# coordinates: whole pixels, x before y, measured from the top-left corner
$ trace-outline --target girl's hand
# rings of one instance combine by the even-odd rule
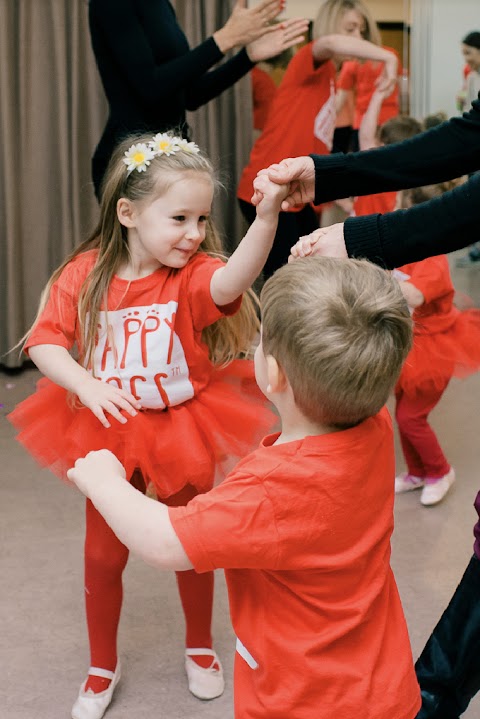
[[[287,20],[277,25],[273,26],[273,31],[252,42],[247,45],[246,50],[249,57],[252,62],[259,62],[276,56],[293,46],[303,41],[308,30],[308,20],[301,18]]]
[[[286,0],[264,0],[252,8],[246,7],[246,0],[237,0],[230,16],[224,26],[213,35],[215,41],[220,50],[225,53],[237,46],[245,46],[266,34],[274,32],[277,26],[269,24],[284,9]]]
[[[109,428],[111,425],[106,416],[106,412],[122,424],[127,423],[127,418],[121,414],[120,409],[124,410],[133,417],[137,414],[137,410],[141,409],[141,404],[133,395],[110,384],[101,381],[92,377],[87,377],[76,389],[77,396],[85,407],[91,410],[93,414],[97,417],[104,427]]]
[[[67,471],[67,478],[74,483],[80,491],[88,497],[90,488],[95,485],[97,488],[100,483],[111,479],[124,481],[126,477],[125,469],[115,456],[110,450],[103,449],[96,451],[91,451],[85,457],[76,460],[75,466]]]
[[[257,217],[261,219],[273,219],[277,222],[279,211],[280,213],[282,203],[288,192],[288,186],[275,183],[270,180],[267,174],[261,174],[256,177],[253,183],[255,195],[257,199],[256,206]]]
[[[345,244],[343,230],[344,226],[343,223],[337,223],[331,226],[318,229],[306,236],[300,238],[298,242],[291,248],[291,252],[288,261],[291,262],[300,257],[312,256],[316,255],[321,256],[344,258],[348,257]]]

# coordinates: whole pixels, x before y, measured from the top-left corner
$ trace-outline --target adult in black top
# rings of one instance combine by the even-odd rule
[[[155,133],[175,128],[188,138],[189,129],[185,120],[186,110],[194,110],[218,95],[252,69],[256,61],[272,56],[301,40],[307,26],[305,21],[287,21],[273,29],[269,23],[283,8],[285,0],[265,0],[252,9],[245,8],[245,1],[238,0],[228,21],[223,27],[194,49],[190,48],[169,0],[89,0],[89,20],[92,44],[97,64],[109,105],[109,118],[92,160],[92,171],[95,190],[98,198],[102,179],[114,148],[120,139],[131,133],[149,131]],[[244,46],[253,43],[216,69],[210,71],[234,45]]]
[[[292,192],[286,202],[290,205],[311,199],[318,203],[350,196],[404,189],[440,182],[480,170],[480,95],[469,111],[407,141],[368,151],[343,155],[316,156],[288,159],[269,169],[270,178],[280,182],[291,182]],[[382,215],[370,215],[348,219],[343,223],[320,229],[314,233],[317,238],[322,238],[316,249],[316,253],[343,256],[363,257],[389,268],[393,268],[431,256],[450,252],[469,245],[477,238],[480,225],[480,175],[474,175],[468,182],[436,199],[408,209]]]
[[[407,141],[374,150],[347,155],[316,156],[288,159],[268,169],[271,180],[290,184],[291,191],[285,206],[314,199],[317,203],[349,196],[403,189],[440,182],[480,170],[480,95],[469,111]],[[478,236],[480,225],[480,172],[461,186],[435,199],[402,211],[351,218],[330,227],[317,230],[294,247],[295,256],[311,253],[342,257],[363,257],[391,269],[433,255],[447,253],[471,244]],[[432,633],[416,664],[416,670],[422,694],[422,708],[416,719],[457,719],[466,710],[471,698],[480,690],[480,491],[474,503],[479,519],[474,528],[474,554],[447,608]]]

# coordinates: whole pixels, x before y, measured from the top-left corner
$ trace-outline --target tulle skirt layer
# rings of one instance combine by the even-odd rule
[[[278,419],[256,385],[251,361],[237,360],[224,369],[215,371],[208,386],[192,400],[162,411],[152,410],[141,411],[134,417],[129,416],[125,425],[110,417],[111,427],[105,428],[87,407],[73,408],[66,391],[45,378],[39,381],[36,392],[24,401],[9,415],[9,419],[19,431],[17,438],[42,466],[50,468],[59,478],[65,478],[67,469],[74,465],[75,460],[90,451],[105,448],[111,450],[125,467],[128,479],[136,469],[141,472],[147,485],[162,499],[175,494],[187,484],[191,484],[200,492],[209,491],[215,481],[220,481],[238,460],[256,448],[262,437],[275,429]]]
[[[444,332],[429,334],[415,334],[413,347],[406,360],[402,370],[398,384],[399,388],[410,394],[420,391],[425,387],[432,387],[441,391],[452,377],[464,378],[480,370],[480,310],[467,310],[459,314],[453,326]]]

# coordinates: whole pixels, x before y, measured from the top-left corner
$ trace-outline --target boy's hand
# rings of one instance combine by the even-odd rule
[[[111,479],[124,481],[126,477],[125,469],[115,456],[110,450],[103,449],[96,451],[91,451],[83,458],[77,459],[74,467],[67,471],[67,478],[72,481],[83,494],[89,497],[91,488]]]
[[[253,184],[256,201],[256,207],[257,217],[264,219],[268,219],[272,218],[276,220],[280,211],[282,203],[288,193],[288,186],[275,183],[270,180],[267,174],[261,174],[256,177]]]
[[[344,240],[343,231],[343,223],[338,223],[331,226],[319,229],[306,236],[300,238],[298,242],[291,248],[291,253],[288,261],[291,262],[300,257],[313,256],[325,256],[343,258],[348,257]]]
[[[110,384],[98,380],[92,377],[87,377],[76,389],[76,393],[83,405],[90,409],[95,416],[97,417],[104,427],[108,428],[111,426],[105,414],[107,412],[122,424],[126,424],[127,418],[119,411],[122,409],[132,416],[137,415],[137,410],[141,409],[141,404],[132,394]]]

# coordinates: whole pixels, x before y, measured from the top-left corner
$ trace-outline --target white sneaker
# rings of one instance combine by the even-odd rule
[[[445,497],[455,480],[455,473],[453,468],[450,468],[449,472],[444,476],[434,481],[427,481],[422,492],[420,500],[421,504],[425,506],[429,506],[437,504]]]
[[[397,494],[411,491],[420,488],[424,486],[424,479],[410,474],[407,472],[405,472],[395,477],[395,493]]]
[[[224,691],[225,685],[222,666],[216,652],[212,649],[207,648],[193,649],[190,648],[185,650],[185,665],[188,681],[188,686],[191,693],[198,698],[206,700],[213,699],[220,696]],[[190,656],[212,656],[212,661],[210,667],[204,668],[197,664]],[[216,663],[219,669],[214,668]]]
[[[85,691],[85,687],[87,680],[81,685],[78,697],[72,709],[71,715],[72,719],[101,719],[111,702],[115,688],[120,680],[121,672],[120,662],[118,660],[115,672],[92,666],[87,674],[106,678],[111,680],[110,684],[106,690],[99,693],[95,693],[91,690]]]

